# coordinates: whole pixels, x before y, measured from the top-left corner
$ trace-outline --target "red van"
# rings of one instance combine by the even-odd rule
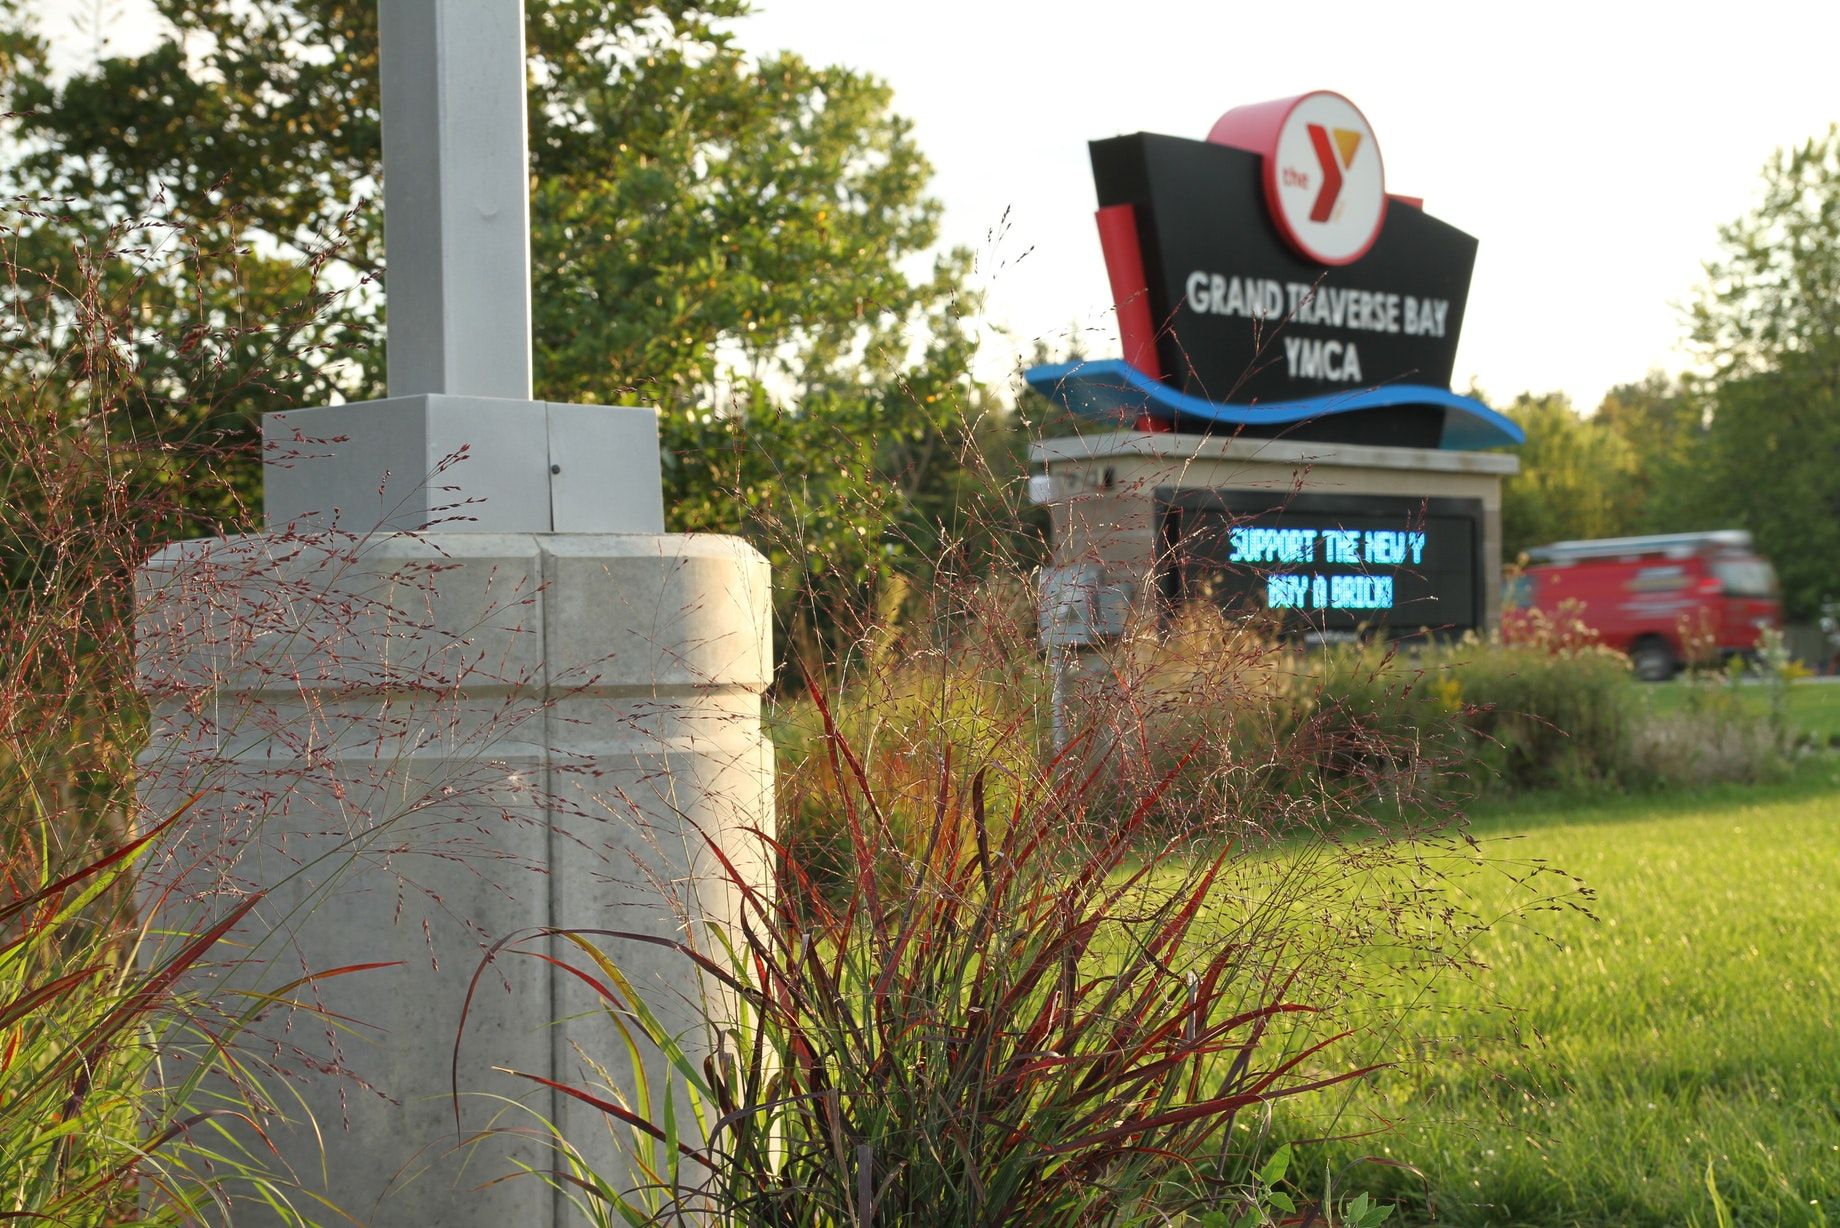
[[[1755,651],[1761,629],[1783,627],[1778,580],[1769,562],[1753,552],[1749,533],[1730,530],[1561,542],[1529,550],[1530,565],[1507,583],[1503,604],[1503,635],[1510,641],[1525,636],[1528,610],[1575,616],[1609,646],[1627,654],[1638,677],[1659,682],[1672,676],[1686,661],[1683,632],[1725,657]]]

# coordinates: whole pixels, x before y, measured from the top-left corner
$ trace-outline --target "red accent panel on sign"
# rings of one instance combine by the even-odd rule
[[[1285,119],[1296,104],[1309,94],[1302,94],[1238,107],[1228,111],[1217,120],[1208,134],[1208,141],[1270,157],[1275,149],[1277,138]]]
[[[1154,379],[1162,379],[1155,346],[1155,322],[1150,311],[1148,289],[1133,207],[1127,203],[1099,209],[1095,214],[1115,305],[1124,359],[1131,366]]]

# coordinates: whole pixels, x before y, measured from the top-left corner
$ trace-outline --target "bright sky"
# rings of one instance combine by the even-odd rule
[[[1459,389],[1473,377],[1497,403],[1522,390],[1562,390],[1590,408],[1610,385],[1687,365],[1680,311],[1715,249],[1716,229],[1755,201],[1759,169],[1774,150],[1818,134],[1840,117],[1833,58],[1840,41],[1840,2],[1753,0],[1743,3],[1374,3],[1370,0],[1251,4],[1229,0],[943,0],[755,0],[759,12],[737,28],[741,44],[758,53],[783,48],[886,78],[937,173],[933,191],[946,205],[945,241],[977,252],[989,327],[979,373],[998,379],[1024,361],[1036,336],[1061,342],[1077,327],[1088,355],[1115,355],[1118,344],[1092,214],[1095,205],[1086,141],[1140,130],[1203,138],[1218,114],[1234,106],[1326,87],[1349,96],[1370,120],[1384,153],[1389,191],[1425,198],[1427,211],[1479,237],[1480,251],[1455,375]],[[145,0],[48,0],[44,28],[68,41],[101,7],[116,50],[133,51],[152,35]]]

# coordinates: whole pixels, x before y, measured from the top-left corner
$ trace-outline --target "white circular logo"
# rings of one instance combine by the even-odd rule
[[[1381,231],[1387,206],[1382,158],[1371,128],[1359,110],[1341,95],[1322,90],[1298,98],[1281,122],[1273,149],[1265,161],[1266,191],[1272,214],[1287,239],[1306,257],[1326,265],[1347,265],[1365,255]]]

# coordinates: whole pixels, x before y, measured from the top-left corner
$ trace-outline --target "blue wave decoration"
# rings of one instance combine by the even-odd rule
[[[1149,377],[1117,358],[1038,366],[1024,372],[1029,386],[1077,415],[1128,424],[1144,414],[1168,423],[1197,422],[1237,427],[1282,427],[1331,416],[1405,407],[1425,407],[1445,410],[1439,449],[1467,451],[1522,444],[1526,436],[1517,424],[1477,400],[1435,386],[1396,384],[1259,405],[1217,403],[1182,392]]]

